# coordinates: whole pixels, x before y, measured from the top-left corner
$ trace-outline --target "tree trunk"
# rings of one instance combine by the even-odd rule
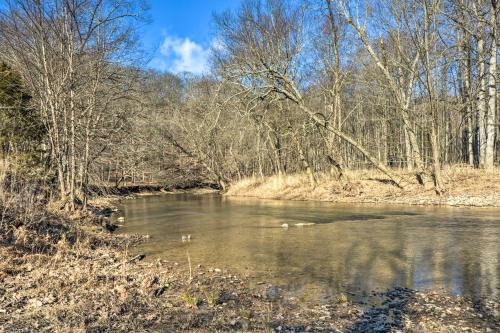
[[[390,178],[391,180],[397,187],[402,188],[403,186],[403,182],[401,178],[388,168],[374,156],[355,140],[345,133],[329,125],[321,118],[315,113],[308,109],[303,103],[299,102],[299,107],[305,112],[319,125],[330,131],[354,147],[368,160],[379,170]]]
[[[464,105],[464,115],[463,115],[465,123],[465,138],[464,161],[473,167],[474,163],[474,151],[473,146],[474,142],[473,125],[473,102],[471,89],[472,85],[471,80],[472,76],[471,71],[471,41],[470,34],[464,29],[462,37],[463,39],[461,44],[462,48],[462,56],[464,59],[461,63],[460,74],[459,72],[461,84],[460,86],[461,90],[462,102]]]
[[[306,157],[305,155],[299,139],[298,139],[296,134],[293,130],[290,123],[290,127],[292,135],[292,136],[296,144],[299,157],[309,179],[310,184],[311,188],[315,188],[317,184],[317,181],[314,174],[309,162]]]
[[[479,74],[480,86],[478,95],[477,110],[478,141],[479,163],[480,168],[485,166],[486,144],[486,140],[487,136],[486,133],[485,116],[487,111],[486,98],[487,81],[486,72],[486,60],[484,43],[484,39],[482,35],[484,26],[480,24],[477,43],[478,56],[479,68]]]
[[[434,15],[437,8],[433,7],[429,8],[428,0],[424,0],[424,11],[425,15],[424,24],[424,50],[425,58],[424,56],[425,63],[424,63],[426,75],[426,83],[428,92],[430,113],[432,121],[431,126],[430,141],[431,145],[433,172],[434,187],[437,195],[442,195],[445,191],[442,184],[441,176],[440,148],[438,131],[439,131],[438,107],[437,103],[435,87],[432,77],[432,67],[430,55],[432,45],[431,44],[431,16]]]
[[[486,140],[484,162],[484,168],[493,168],[494,166],[495,145],[496,115],[496,97],[497,91],[496,87],[497,63],[497,42],[498,44],[497,35],[497,0],[491,0],[490,15],[491,43],[491,51],[489,69],[488,91],[489,99],[488,108],[486,118]]]

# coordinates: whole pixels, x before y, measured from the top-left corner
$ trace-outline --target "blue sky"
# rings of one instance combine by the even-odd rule
[[[151,23],[143,28],[144,32],[141,37],[144,47],[152,53],[152,58],[148,66],[161,71],[168,71],[176,73],[187,71],[197,74],[206,72],[208,68],[209,47],[213,42],[213,30],[212,13],[237,8],[239,0],[149,0]]]

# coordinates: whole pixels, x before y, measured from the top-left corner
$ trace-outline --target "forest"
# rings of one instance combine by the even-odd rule
[[[500,204],[500,161],[499,50],[500,5],[497,0],[240,0],[237,7],[212,13],[208,70],[201,72],[161,70],[152,65],[153,52],[144,46],[144,29],[152,24],[150,0],[0,0],[0,331],[11,332],[236,332],[492,332],[500,330],[498,287],[498,208]],[[314,290],[304,301],[291,289]],[[325,287],[327,296],[314,304],[320,285]],[[175,1],[160,2],[175,11]],[[361,288],[348,291],[348,281]],[[421,290],[426,282],[437,290]],[[390,208],[370,204],[393,204]]]
[[[498,24],[498,6],[496,1],[441,0],[435,1],[244,1],[238,11],[215,14],[215,42],[212,48],[211,72],[203,75],[160,73],[138,66],[145,58],[137,39],[137,27],[147,23],[147,5],[137,1],[62,0],[42,2],[16,0],[6,2],[1,14],[2,102],[1,140],[3,164],[21,173],[36,175],[53,188],[52,197],[66,203],[68,209],[75,209],[75,202],[85,203],[91,185],[151,182],[161,182],[170,177],[201,177],[215,181],[223,188],[244,177],[297,173],[307,173],[311,186],[316,186],[318,173],[331,173],[332,177],[341,178],[346,169],[377,169],[398,187],[404,187],[406,183],[431,184],[438,195],[446,192],[440,172],[444,167],[457,164],[491,170],[498,162]],[[395,169],[406,170],[406,176],[397,175]]]

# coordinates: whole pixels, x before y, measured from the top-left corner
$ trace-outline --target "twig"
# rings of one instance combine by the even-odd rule
[[[132,262],[136,260],[143,260],[145,256],[145,254],[139,254],[128,260],[115,264],[112,268],[117,268],[124,264],[126,264]]]
[[[189,267],[189,282],[193,281],[192,280],[192,267],[190,258],[189,251],[187,251],[187,255]]]

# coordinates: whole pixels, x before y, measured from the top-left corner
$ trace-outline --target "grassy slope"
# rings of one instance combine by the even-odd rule
[[[313,200],[339,202],[352,202],[439,205],[485,206],[500,207],[500,168],[489,170],[453,167],[443,170],[443,177],[447,192],[441,197],[437,196],[431,186],[431,179],[427,180],[428,185],[424,188],[414,183],[410,175],[402,173],[400,174],[411,182],[405,189],[401,190],[389,184],[384,176],[374,170],[365,170],[347,171],[345,179],[338,181],[324,174],[318,175],[318,186],[314,189],[310,187],[307,176],[302,174],[279,176],[247,178],[233,184],[226,195],[233,196],[245,196],[269,199],[300,200]]]

